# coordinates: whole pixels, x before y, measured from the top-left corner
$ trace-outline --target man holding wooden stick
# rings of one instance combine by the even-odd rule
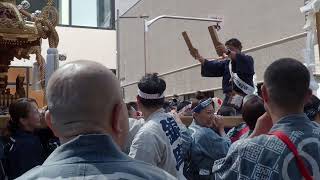
[[[239,113],[240,111],[243,97],[249,94],[253,94],[255,90],[253,81],[254,71],[254,62],[252,57],[242,53],[242,46],[241,42],[237,39],[234,38],[227,41],[224,46],[221,42],[220,45],[214,42],[216,49],[218,55],[222,55],[219,60],[210,61],[202,57],[197,50],[190,51],[191,55],[197,60],[201,63],[201,75],[204,77],[223,77],[222,82],[223,92],[225,95],[223,106],[230,106],[235,108]]]

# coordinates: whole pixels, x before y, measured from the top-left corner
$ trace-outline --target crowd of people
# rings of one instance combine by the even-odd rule
[[[136,102],[124,103],[119,82],[114,74],[101,64],[82,60],[68,63],[61,67],[51,76],[46,90],[47,106],[40,108],[34,99],[26,98],[20,99],[10,105],[9,112],[11,117],[6,130],[2,132],[0,153],[1,157],[1,178],[22,180],[35,179],[148,179],[156,180],[185,179],[191,180],[248,179],[268,180],[273,179],[320,179],[320,101],[309,88],[310,74],[307,68],[297,60],[289,58],[278,59],[268,66],[264,74],[264,82],[259,93],[254,93],[250,87],[254,85],[252,78],[254,74],[252,57],[242,54],[240,41],[232,39],[218,49],[230,57],[230,61],[206,61],[198,54],[197,58],[202,65],[202,76],[223,76],[223,86],[226,97],[223,101],[218,98],[208,97],[200,93],[193,99],[183,101],[176,97],[170,101],[166,101],[165,92],[167,87],[166,82],[155,73],[147,74],[140,80],[137,86]],[[225,128],[224,120],[225,116],[242,116],[243,122],[230,129]],[[240,82],[233,83],[234,78]]]

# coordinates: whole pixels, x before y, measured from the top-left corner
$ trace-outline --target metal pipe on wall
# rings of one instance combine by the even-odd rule
[[[269,47],[276,45],[293,40],[298,39],[304,37],[306,37],[306,33],[304,32],[302,33],[301,33],[278,40],[267,43],[262,44],[245,50],[243,52],[245,53],[252,52]],[[163,73],[159,74],[160,78],[161,77],[172,74],[183,71],[194,68],[201,65],[198,63],[196,64],[195,64],[183,67],[178,69]],[[133,85],[138,83],[138,81],[133,82],[129,83],[128,83],[122,86],[123,87],[125,87]]]

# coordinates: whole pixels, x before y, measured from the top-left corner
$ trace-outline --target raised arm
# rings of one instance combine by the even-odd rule
[[[226,63],[228,63],[229,62],[225,60],[221,61],[215,60],[212,61],[204,60],[201,66],[201,75],[204,77],[222,77],[225,72]]]

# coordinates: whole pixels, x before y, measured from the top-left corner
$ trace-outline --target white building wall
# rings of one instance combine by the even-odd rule
[[[157,16],[165,14],[172,15],[202,17],[218,16],[223,18],[222,29],[218,33],[221,40],[225,41],[233,37],[240,39],[243,43],[244,49],[248,49],[256,46],[290,36],[303,32],[304,19],[304,15],[300,13],[299,8],[304,5],[304,0],[258,0],[254,1],[250,0],[231,0],[227,1],[215,0],[204,0],[200,1],[190,0],[146,0],[139,3],[123,16],[135,16],[146,15],[150,16],[149,20]],[[200,66],[183,71],[168,74],[166,73],[187,66],[193,65],[197,63],[190,55],[181,35],[181,31],[187,31],[195,47],[199,49],[201,53],[204,57],[216,57],[207,27],[216,23],[168,20],[163,19],[155,23],[150,29],[147,35],[147,72],[158,72],[167,81],[167,90],[166,95],[190,93],[197,90],[216,89],[221,88],[221,78],[204,78],[200,76]],[[136,82],[144,75],[143,22],[141,19],[121,19],[120,24],[120,73],[121,83],[124,88],[125,96],[127,101],[135,99],[137,88]],[[257,75],[257,80],[261,82],[263,73],[268,64],[280,57],[291,57],[303,60],[303,55],[302,50],[304,47],[305,36],[282,44],[257,50],[249,53],[255,60],[255,67]]]
[[[110,69],[116,69],[116,31],[112,30],[90,29],[86,28],[60,27],[56,27],[60,38],[59,46],[58,47],[59,53],[66,54],[67,56],[67,61],[60,63],[61,64],[72,61],[79,60],[90,60],[98,62],[102,64]],[[16,60],[11,64],[16,65],[24,64],[24,65],[33,63],[35,58],[36,57],[32,56],[30,61],[22,61]],[[48,41],[45,39],[42,43],[42,56],[46,57],[48,46]]]
[[[124,14],[127,11],[138,2],[142,0],[115,0],[115,5],[117,10],[118,8],[120,11],[120,15]]]

